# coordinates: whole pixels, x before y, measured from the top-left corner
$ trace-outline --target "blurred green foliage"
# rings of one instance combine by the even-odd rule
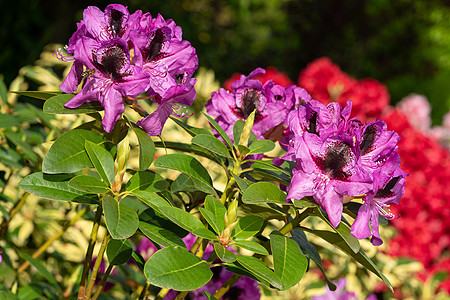
[[[440,123],[443,115],[450,107],[450,51],[450,2],[443,0],[400,0],[396,1],[382,0],[353,0],[343,1],[321,0],[234,0],[230,1],[216,0],[132,0],[115,2],[127,5],[131,12],[140,9],[156,15],[159,11],[165,18],[171,18],[183,28],[184,37],[196,47],[201,66],[214,70],[218,79],[222,82],[236,72],[247,73],[259,66],[274,66],[285,72],[295,81],[300,71],[315,58],[328,56],[346,72],[357,78],[372,77],[388,85],[393,104],[412,92],[423,94],[428,97],[433,107],[432,116],[434,123]],[[95,5],[104,9],[111,1],[34,1],[18,0],[13,2],[2,1],[0,7],[4,13],[0,21],[0,39],[2,43],[0,54],[1,71],[7,83],[13,78],[21,66],[32,63],[47,43],[66,43],[76,27],[76,22],[81,19],[83,9],[88,5]]]

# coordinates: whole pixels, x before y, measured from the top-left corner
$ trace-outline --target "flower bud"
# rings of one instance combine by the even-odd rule
[[[119,194],[122,184],[124,175],[126,170],[126,166],[130,155],[130,148],[128,135],[126,135],[125,138],[120,141],[117,146],[117,155],[114,163],[115,171],[115,176],[114,181],[112,185],[112,188],[115,194]]]
[[[248,117],[245,122],[245,124],[239,141],[239,145],[242,145],[247,146],[250,135],[252,129],[254,124],[255,114],[255,109]]]
[[[225,216],[225,228],[231,228],[232,230],[231,226],[236,222],[237,218],[237,214],[238,202],[237,200],[233,200],[230,204],[228,208],[227,214]]]

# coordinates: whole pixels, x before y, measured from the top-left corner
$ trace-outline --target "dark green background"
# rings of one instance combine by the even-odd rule
[[[348,0],[344,1],[322,0],[283,1],[267,0],[239,0],[231,1],[209,0],[150,0],[115,1],[127,5],[131,13],[140,8],[144,12],[150,11],[154,17],[159,12],[167,19],[171,18],[183,28],[184,38],[190,41],[197,50],[200,65],[214,70],[221,83],[235,72],[247,73],[257,67],[274,66],[286,72],[296,82],[299,72],[310,62],[318,57],[327,56],[340,66],[342,70],[357,78],[372,77],[387,85],[391,94],[393,104],[412,92],[425,94],[433,105],[432,115],[434,123],[440,123],[443,115],[450,108],[450,1],[442,0],[415,1],[397,0]],[[46,43],[66,43],[76,27],[76,22],[81,19],[83,9],[88,5],[95,5],[103,10],[111,1],[35,1],[17,0],[13,1],[1,1],[0,36],[1,45],[0,58],[0,71],[7,84],[16,76],[20,67],[35,62]]]

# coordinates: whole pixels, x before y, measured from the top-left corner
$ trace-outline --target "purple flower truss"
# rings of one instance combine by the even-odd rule
[[[77,30],[70,39],[66,49],[69,56],[64,56],[58,51],[58,59],[75,62],[60,88],[67,93],[74,93],[83,81],[82,91],[64,105],[68,108],[74,108],[86,102],[99,101],[105,110],[103,124],[105,131],[110,132],[125,109],[124,100],[132,100],[144,93],[148,93],[148,97],[158,104],[158,108],[152,113],[138,123],[150,135],[159,135],[167,119],[171,114],[180,115],[175,112],[180,105],[191,105],[196,96],[194,85],[196,81],[192,76],[198,66],[198,59],[194,49],[188,41],[182,40],[182,29],[171,20],[166,20],[159,14],[155,19],[148,13],[144,14],[140,11],[130,14],[124,5],[112,4],[106,7],[104,12],[92,5],[83,11],[83,19],[77,25]]]
[[[254,124],[252,131],[259,139],[264,138],[263,135],[270,130],[285,122],[286,117],[293,102],[286,93],[285,88],[274,84],[273,81],[269,81],[264,84],[253,78],[266,72],[261,68],[257,68],[247,76],[241,75],[240,79],[231,84],[232,89],[231,93],[221,87],[217,92],[213,92],[205,107],[209,115],[215,116],[218,124],[223,128],[230,138],[232,138],[234,125],[237,120],[241,119],[245,121],[254,110],[255,116]]]
[[[287,140],[287,151],[283,159],[295,162],[292,179],[288,188],[287,199],[299,199],[309,196],[326,211],[331,224],[336,228],[340,223],[343,209],[344,197],[353,197],[362,198],[364,202],[360,209],[351,231],[354,236],[361,239],[372,236],[371,240],[374,245],[381,245],[382,241],[379,236],[378,225],[378,215],[390,219],[394,217],[388,208],[391,203],[397,204],[404,192],[404,184],[406,175],[400,168],[400,158],[397,153],[399,137],[394,131],[388,131],[385,123],[380,120],[364,124],[357,118],[349,119],[351,112],[351,101],[343,108],[336,102],[324,105],[317,101],[303,95],[286,118],[286,123],[288,127]]]

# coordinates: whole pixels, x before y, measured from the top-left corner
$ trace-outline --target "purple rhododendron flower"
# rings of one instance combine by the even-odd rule
[[[329,137],[324,140],[316,134],[305,132],[301,137],[295,139],[295,149],[296,165],[293,171],[293,176],[288,191],[287,199],[300,199],[306,196],[312,196],[317,203],[327,212],[330,222],[336,228],[340,222],[343,208],[343,196],[353,196],[360,195],[370,190],[371,186],[371,179],[368,173],[361,168],[360,160],[357,155],[357,150],[353,144],[353,139],[347,135],[334,135]]]
[[[158,108],[146,118],[137,124],[142,126],[149,135],[159,135],[165,122],[170,114],[185,116],[176,112],[178,105],[191,105],[196,96],[194,85],[196,81],[192,76],[198,66],[198,59],[194,49],[188,41],[182,40],[182,29],[171,20],[166,20],[160,15],[153,19],[149,13],[143,14],[140,10],[130,14],[125,6],[118,4],[107,5],[103,13],[98,7],[90,6],[83,11],[83,19],[77,25],[77,30],[70,39],[66,49],[69,56],[63,56],[59,50],[57,57],[62,60],[75,62],[60,87],[65,93],[74,93],[83,81],[82,90],[64,106],[68,108],[75,108],[86,102],[99,101],[105,110],[103,124],[105,131],[110,132],[125,109],[124,99],[132,100],[143,93],[148,93],[148,97],[158,104]]]
[[[365,195],[363,198],[365,202],[359,209],[358,214],[351,228],[352,235],[359,239],[370,237],[372,234],[371,242],[376,246],[380,246],[383,242],[379,234],[379,223],[378,219],[379,215],[391,221],[395,217],[389,209],[390,204],[398,204],[405,190],[404,186],[406,173],[397,167],[392,174],[388,175],[381,169],[377,169],[373,175],[373,190]]]
[[[106,132],[110,132],[113,129],[116,122],[124,111],[123,97],[135,97],[146,91],[149,75],[141,68],[130,64],[130,58],[125,39],[116,38],[102,43],[101,44],[92,39],[83,38],[76,43],[85,51],[79,50],[79,61],[89,69],[94,70],[94,72],[86,81],[81,92],[75,96],[64,105],[68,108],[75,108],[86,102],[99,101],[105,110],[105,114],[102,123]]]
[[[251,113],[255,111],[255,119],[252,131],[259,139],[263,138],[263,134],[276,127],[284,122],[288,113],[288,108],[285,103],[286,99],[285,91],[283,87],[276,85],[272,81],[268,81],[263,85],[260,81],[252,78],[265,73],[265,69],[257,68],[247,76],[241,75],[240,79],[231,84],[232,92],[228,92],[224,88],[220,88],[217,92],[213,92],[205,107],[209,115],[215,116],[218,124],[223,128],[230,138],[232,138],[234,124],[238,119],[246,120]]]

